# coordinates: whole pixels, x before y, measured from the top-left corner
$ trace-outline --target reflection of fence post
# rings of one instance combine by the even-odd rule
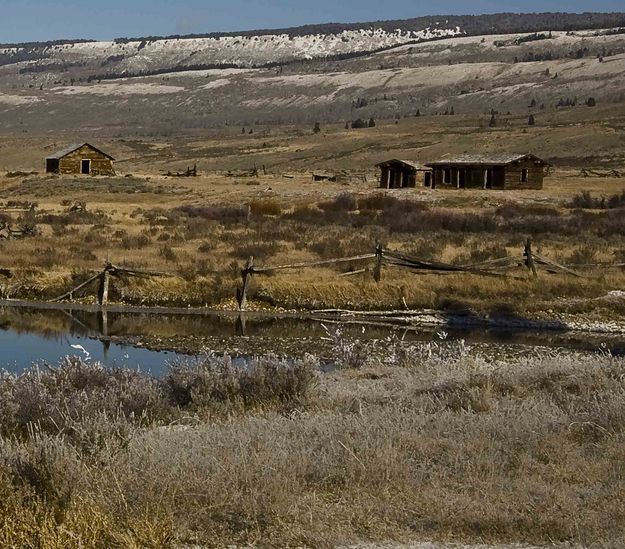
[[[378,284],[381,280],[382,272],[383,252],[383,249],[381,245],[377,244],[375,249],[376,259],[376,264],[374,270],[374,279]]]
[[[247,301],[247,291],[250,283],[253,270],[253,262],[254,260],[252,255],[248,260],[246,267],[242,272],[243,285],[242,289],[237,291],[237,297],[239,308],[241,311],[245,310]]]
[[[101,306],[106,306],[108,302],[108,298],[110,278],[111,263],[106,263],[104,270],[100,276],[100,284],[98,294],[98,301]]]
[[[525,259],[525,264],[527,268],[531,271],[534,277],[537,277],[537,272],[534,260],[532,249],[532,242],[530,238],[528,238],[525,245],[524,255]]]

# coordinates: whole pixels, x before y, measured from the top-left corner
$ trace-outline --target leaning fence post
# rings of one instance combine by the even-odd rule
[[[243,288],[239,291],[237,291],[237,298],[240,312],[241,311],[245,310],[247,302],[247,291],[250,283],[253,270],[253,263],[254,259],[252,255],[248,260],[246,267],[242,272]]]
[[[381,281],[382,271],[383,253],[383,249],[381,245],[377,244],[375,249],[376,259],[376,264],[374,270],[374,274],[373,272],[375,282],[378,283]]]
[[[525,245],[524,255],[525,259],[525,264],[527,268],[531,271],[534,277],[537,277],[537,272],[534,260],[532,249],[532,242],[530,238],[528,238]]]

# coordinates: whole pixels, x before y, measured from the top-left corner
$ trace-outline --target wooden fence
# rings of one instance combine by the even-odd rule
[[[342,277],[365,273],[371,271],[374,279],[378,284],[382,279],[383,266],[387,266],[408,269],[416,272],[444,274],[463,273],[494,277],[510,277],[508,271],[524,266],[534,278],[538,277],[538,266],[544,267],[548,273],[563,273],[581,278],[586,276],[557,263],[534,253],[531,239],[527,239],[523,251],[522,258],[504,257],[467,265],[455,265],[438,262],[427,261],[405,253],[383,248],[380,244],[376,245],[374,253],[342,258],[320,261],[273,266],[255,267],[253,256],[249,258],[245,267],[241,272],[242,282],[242,288],[237,290],[237,300],[240,311],[245,311],[247,303],[247,295],[253,275],[265,275],[279,271],[312,267],[337,265],[342,264],[374,261],[373,267],[367,267],[338,275]],[[621,268],[625,265],[612,265]]]
[[[372,253],[332,259],[270,266],[257,266],[254,261],[254,257],[250,257],[241,271],[242,286],[237,289],[237,303],[240,311],[246,311],[249,291],[253,276],[269,275],[282,271],[349,264],[364,264],[363,268],[351,270],[337,275],[342,278],[370,272],[376,283],[381,282],[383,275],[383,267],[402,268],[417,273],[443,275],[465,273],[488,277],[527,278],[509,272],[520,267],[526,269],[531,277],[538,278],[539,268],[549,273],[561,273],[580,278],[588,277],[569,266],[563,265],[537,254],[533,250],[532,240],[528,239],[525,243],[522,253],[515,257],[508,256],[465,265],[455,265],[421,259],[406,253],[385,248],[379,244],[375,245]],[[116,266],[107,261],[103,269],[68,292],[56,298],[54,302],[73,300],[76,293],[89,286],[97,284],[98,304],[104,307],[108,304],[111,279],[145,278],[158,277],[175,277],[180,276],[173,273],[140,270]],[[614,268],[625,269],[625,264],[594,264],[574,266],[578,268],[587,267]],[[8,270],[0,270],[0,274],[9,277],[14,274]],[[227,274],[232,271],[219,271],[213,274]]]

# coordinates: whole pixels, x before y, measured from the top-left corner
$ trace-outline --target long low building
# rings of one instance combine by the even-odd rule
[[[425,165],[432,170],[432,188],[458,188],[509,189],[542,189],[546,169],[549,165],[547,162],[531,154],[486,154],[482,155],[464,155],[456,157],[445,158]]]

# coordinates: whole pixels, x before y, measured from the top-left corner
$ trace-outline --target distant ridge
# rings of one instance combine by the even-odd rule
[[[476,15],[448,15],[426,16],[408,19],[352,23],[334,23],[312,24],[287,28],[263,29],[235,32],[218,32],[195,34],[114,38],[115,42],[119,43],[181,39],[234,37],[239,36],[246,37],[264,35],[287,35],[291,38],[319,34],[338,34],[342,32],[372,29],[379,29],[389,32],[399,31],[408,32],[418,32],[430,28],[441,28],[458,27],[468,36],[547,31],[569,31],[617,27],[625,26],[625,12],[602,13],[598,12],[572,13],[554,12],[543,13],[503,13]],[[68,40],[62,39],[53,41],[0,44],[0,48],[34,48],[79,43],[90,43],[98,40],[82,39]]]

